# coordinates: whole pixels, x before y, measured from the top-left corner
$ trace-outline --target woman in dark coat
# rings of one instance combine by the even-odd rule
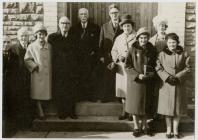
[[[128,78],[127,86],[126,103],[126,112],[127,112],[133,115],[134,125],[134,130],[133,135],[136,137],[140,136],[142,132],[143,132],[148,135],[152,135],[151,134],[149,127],[146,122],[146,117],[149,112],[148,110],[150,109],[150,104],[147,102],[153,100],[149,99],[149,95],[153,92],[154,87],[153,84],[155,72],[154,72],[156,57],[157,52],[156,50],[150,42],[148,42],[149,37],[149,33],[147,29],[144,27],[139,29],[136,36],[136,40],[130,48],[128,53],[126,57],[125,68]],[[140,127],[139,120],[143,121],[142,122],[142,127]]]
[[[158,113],[164,115],[165,115],[166,119],[167,129],[166,135],[167,139],[172,137],[171,131],[172,125],[173,122],[173,133],[175,138],[179,138],[183,136],[182,135],[178,133],[178,128],[180,117],[181,115],[185,115],[187,110],[187,103],[185,90],[183,89],[184,87],[185,78],[188,72],[190,72],[190,68],[189,61],[190,57],[188,55],[179,44],[179,38],[175,33],[171,33],[166,36],[166,39],[167,45],[159,55],[156,68],[157,73],[161,79],[161,85],[159,91]]]

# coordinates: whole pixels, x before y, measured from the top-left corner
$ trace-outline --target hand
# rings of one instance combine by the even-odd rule
[[[36,66],[33,71],[33,72],[36,71],[38,72],[39,70],[39,66]]]
[[[94,53],[94,51],[93,51],[90,53],[91,57]]]
[[[179,83],[179,79],[173,76],[169,76],[166,81],[168,82],[166,83],[170,83],[169,84],[174,86],[175,85]]]
[[[141,74],[137,77],[141,80],[147,80],[153,77],[151,75],[147,75]]]
[[[120,62],[125,62],[125,57],[121,56],[118,57],[118,58]]]
[[[100,60],[103,64],[104,62],[104,57],[101,57]]]
[[[107,65],[107,68],[110,70],[114,70],[116,66],[117,65],[113,62],[111,62],[111,63]]]

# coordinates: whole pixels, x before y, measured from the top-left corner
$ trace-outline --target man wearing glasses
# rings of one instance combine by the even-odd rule
[[[77,119],[77,117],[75,113],[75,104],[76,100],[74,86],[75,88],[75,72],[76,64],[74,52],[74,47],[71,35],[70,36],[69,32],[71,25],[71,23],[69,19],[65,16],[60,18],[59,23],[59,28],[60,30],[55,33],[50,34],[48,37],[48,41],[52,46],[52,92],[54,99],[55,103],[57,106],[58,116],[60,119],[64,119],[68,117],[72,118],[73,119]]]
[[[100,40],[99,44],[100,50],[100,60],[103,66],[104,66],[103,68],[102,75],[103,75],[100,87],[101,90],[101,88],[104,89],[99,91],[103,91],[100,93],[100,97],[102,101],[103,102],[107,102],[114,101],[116,100],[115,95],[115,74],[110,67],[112,61],[111,50],[112,49],[115,38],[123,32],[120,28],[119,25],[119,17],[120,15],[118,6],[114,4],[113,4],[109,6],[109,11],[110,21],[102,25],[100,33]]]

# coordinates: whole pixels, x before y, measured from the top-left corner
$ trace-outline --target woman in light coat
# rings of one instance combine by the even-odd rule
[[[121,20],[120,25],[121,26],[122,26],[124,32],[116,38],[111,52],[112,56],[114,62],[117,63],[116,82],[116,97],[122,98],[123,108],[123,113],[119,116],[119,120],[123,120],[127,118],[128,118],[128,114],[125,111],[125,101],[127,90],[127,77],[126,73],[124,69],[124,64],[127,52],[128,52],[129,48],[135,40],[135,37],[136,33],[133,28],[134,28],[134,23],[130,15],[124,15]]]
[[[167,128],[166,137],[169,138],[173,137],[177,138],[181,138],[183,136],[182,135],[178,133],[178,127],[180,118],[182,115],[186,115],[187,107],[187,102],[185,90],[184,91],[184,86],[185,78],[190,71],[190,67],[189,62],[190,57],[188,55],[179,44],[179,38],[175,33],[171,33],[166,36],[166,39],[167,45],[159,55],[156,68],[157,73],[161,79],[161,84],[159,92],[158,113],[164,115],[165,115]],[[172,122],[173,124],[173,136],[172,133],[171,129],[172,127]]]
[[[36,24],[34,28],[34,34],[35,34],[37,38],[28,48],[24,58],[25,62],[25,63],[27,67],[31,73],[31,98],[37,101],[37,103],[38,115],[40,119],[45,119],[45,117],[42,106],[41,102],[44,100],[50,100],[51,98],[51,45],[49,44],[45,41],[45,37],[47,36],[47,29],[41,24]]]
[[[133,115],[134,127],[134,129],[133,136],[137,137],[142,135],[140,134],[152,135],[152,134],[148,125],[146,122],[147,118],[147,114],[149,113],[150,106],[149,101],[150,103],[152,102],[152,98],[150,98],[150,94],[152,94],[154,87],[153,83],[155,75],[155,70],[154,70],[156,62],[157,51],[149,41],[148,43],[149,35],[150,35],[147,29],[148,28],[142,27],[144,28],[141,28],[137,31],[136,40],[133,44],[132,47],[130,47],[126,57],[125,66],[126,71],[128,79],[127,82],[126,106],[126,112],[127,112]],[[143,121],[142,122],[142,127],[141,124],[139,124],[139,120]]]
[[[159,16],[157,16],[153,18],[153,24],[157,33],[149,39],[149,43],[150,41],[153,45],[158,51],[159,52],[161,52],[163,49],[165,45],[166,47],[165,35],[166,37],[166,31],[168,27],[168,23],[167,19],[164,18]]]

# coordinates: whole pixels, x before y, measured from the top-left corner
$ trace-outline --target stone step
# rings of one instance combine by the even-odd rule
[[[90,102],[86,101],[88,102],[80,102],[76,104],[76,114],[79,116],[119,116],[122,112],[122,104],[117,102],[101,103],[95,102]],[[57,114],[57,110],[54,102],[50,102],[46,105],[45,110],[46,114],[49,115],[55,115]],[[195,109],[194,104],[189,104],[188,107],[188,111],[192,117],[190,118],[193,118],[194,111]]]
[[[76,104],[76,114],[79,116],[119,116],[122,112],[122,104],[120,103],[111,102],[107,103],[100,103],[94,102],[96,103],[90,102],[80,102]],[[50,103],[48,107],[46,109],[46,114],[49,115],[55,115],[57,114],[56,107],[55,108],[54,104]]]
[[[59,118],[55,116],[48,116],[46,120],[40,120],[36,119],[33,121],[32,128],[33,131],[132,131],[133,129],[133,121],[123,120],[122,121],[118,120],[117,116],[79,116],[79,119],[75,120],[68,118],[64,120],[57,119]],[[194,121],[188,117],[186,117],[181,119],[180,127],[180,131],[187,132],[193,132],[194,130]],[[157,132],[164,132],[166,129],[166,127],[164,119],[163,119],[159,121],[154,121],[154,123],[151,119],[149,125]]]

